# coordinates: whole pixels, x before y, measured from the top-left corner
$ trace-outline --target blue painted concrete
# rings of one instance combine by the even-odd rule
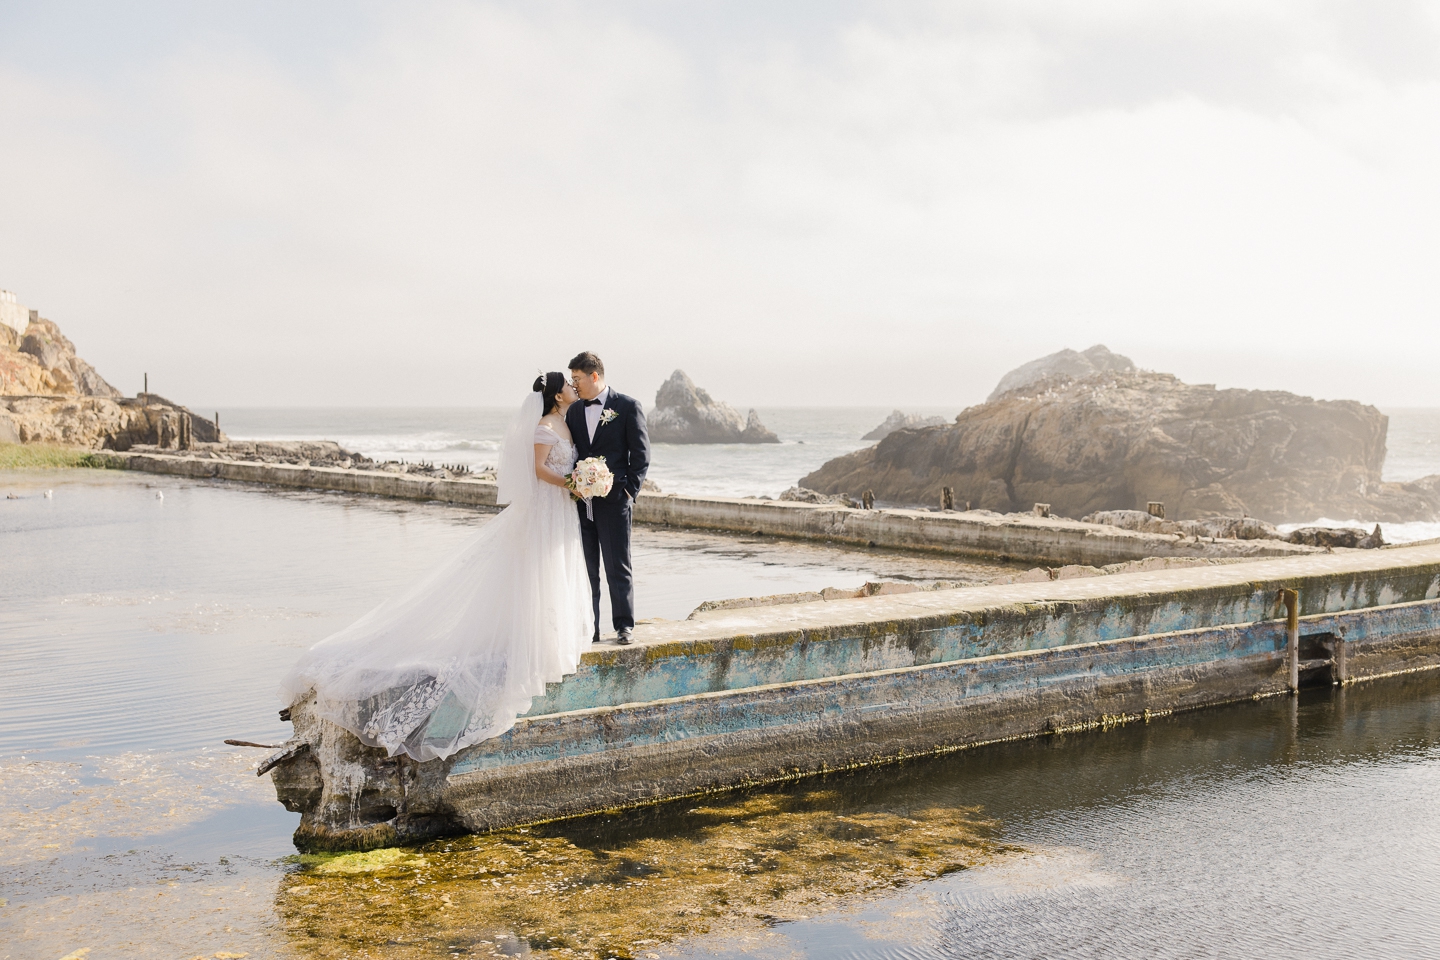
[[[908,667],[959,661],[1274,618],[1278,616],[1275,580],[1240,581],[1217,586],[1207,583],[1160,591],[1124,591],[1124,577],[1115,577],[1114,594],[1080,599],[1015,602],[926,616],[868,620],[819,627],[773,623],[768,631],[676,642],[588,655],[577,672],[536,700],[526,717]],[[1440,565],[1432,563],[1374,573],[1302,575],[1284,581],[1299,588],[1305,616],[1440,597]],[[848,601],[862,617],[874,601]]]

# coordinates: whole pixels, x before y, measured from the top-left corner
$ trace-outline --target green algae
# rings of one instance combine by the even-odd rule
[[[336,854],[330,853],[300,855],[298,859],[300,864],[318,875],[344,875],[374,872],[397,866],[424,866],[424,860],[412,850],[396,847],[389,847],[365,852]]]
[[[492,957],[515,952],[517,942],[560,957],[641,958],[657,946],[700,935],[760,929],[778,922],[814,916],[866,896],[974,866],[1002,849],[992,840],[997,826],[971,807],[881,807],[849,802],[830,784],[734,795],[640,813],[517,829],[436,842],[417,848],[301,858],[302,869],[285,878],[277,897],[278,912],[291,942],[304,957],[362,956],[382,950],[387,957],[432,956],[449,952]]]
[[[58,469],[88,467],[102,468],[109,465],[109,457],[87,449],[37,443],[25,444],[0,443],[0,470],[45,469]]]

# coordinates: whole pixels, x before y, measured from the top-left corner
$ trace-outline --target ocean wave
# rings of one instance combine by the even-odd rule
[[[501,442],[497,440],[444,437],[406,436],[365,436],[361,437],[343,437],[336,440],[345,448],[368,453],[373,450],[401,453],[438,453],[472,451],[491,452],[500,450]]]

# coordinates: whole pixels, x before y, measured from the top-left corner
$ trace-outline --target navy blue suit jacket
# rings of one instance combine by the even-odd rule
[[[576,400],[567,411],[566,420],[580,459],[596,456],[604,458],[615,479],[611,494],[605,499],[617,499],[627,493],[632,501],[638,498],[642,483],[648,470],[650,455],[648,435],[643,409],[635,399],[617,392],[612,388],[602,409],[602,422],[597,425],[594,440],[590,439],[586,422],[584,400]],[[615,415],[606,423],[604,411],[614,411]]]

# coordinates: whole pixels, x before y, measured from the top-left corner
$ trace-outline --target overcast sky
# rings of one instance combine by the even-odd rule
[[[961,406],[982,400],[1005,370],[1049,351],[1098,343],[1191,381],[1361,399],[1384,406],[1440,404],[1440,5],[1397,2],[965,2],[309,3],[0,3],[0,284],[56,322],[114,385],[135,393],[146,370],[154,390],[191,405],[509,404],[541,367],[558,368],[579,348],[600,352],[615,386],[648,402],[674,367],[735,404]]]

